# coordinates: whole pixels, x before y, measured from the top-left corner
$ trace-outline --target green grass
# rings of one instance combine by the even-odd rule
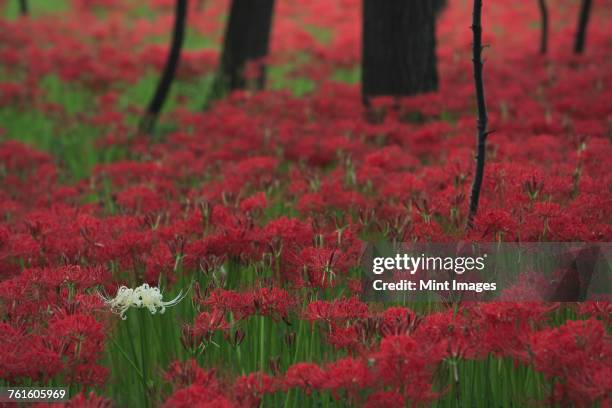
[[[333,73],[332,78],[333,80],[349,84],[356,84],[360,82],[361,76],[361,71],[360,67],[355,67],[351,69],[338,69]]]
[[[330,28],[315,26],[306,25],[304,28],[321,44],[328,44],[332,41],[334,33]]]
[[[75,181],[88,176],[95,165],[100,159],[94,143],[98,130],[90,126],[72,123],[67,126],[58,119],[54,119],[38,111],[22,111],[10,108],[0,109],[0,120],[6,133],[6,137],[22,141],[50,153],[55,157],[61,168],[60,176],[65,182]]]
[[[133,15],[134,18],[139,19],[145,19],[153,21],[156,18],[157,14],[153,9],[146,4],[139,4],[134,8],[132,9]]]
[[[187,30],[184,46],[186,50],[218,49],[218,45],[212,38],[205,36],[196,31],[192,27],[192,29]]]
[[[187,28],[183,48],[187,50],[217,49],[218,45],[212,38],[204,36],[196,31],[192,28]],[[157,44],[165,45],[169,45],[171,33],[166,34],[153,37],[150,38],[151,42]]]
[[[47,102],[59,105],[71,116],[83,113],[92,113],[95,108],[95,97],[92,93],[78,85],[64,82],[56,75],[51,74],[44,77],[39,84],[42,91],[45,92]]]
[[[314,91],[316,87],[315,82],[310,79],[303,77],[297,77],[291,74],[301,65],[306,63],[310,58],[308,55],[302,54],[293,61],[284,65],[277,65],[268,67],[268,87],[273,90],[289,90],[295,97],[302,97]]]
[[[29,10],[30,16],[34,18],[51,14],[58,14],[67,11],[70,5],[70,0],[28,0]],[[3,12],[4,17],[10,20],[14,20],[20,16],[19,0],[8,0],[4,9]]]

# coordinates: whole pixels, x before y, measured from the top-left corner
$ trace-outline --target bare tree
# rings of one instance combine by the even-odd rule
[[[575,37],[574,52],[575,54],[579,54],[583,53],[585,45],[586,39],[586,35],[587,29],[592,7],[592,0],[582,0],[579,18],[577,29]]]
[[[549,23],[548,10],[546,0],[538,0],[541,22],[540,27],[541,31],[540,42],[540,47],[539,52],[543,55],[547,53],[548,43],[548,27]]]
[[[478,115],[477,120],[477,141],[476,168],[472,186],[467,223],[468,228],[472,228],[474,219],[477,212],[480,194],[484,175],[486,148],[486,141],[487,137],[490,133],[488,130],[488,117],[484,90],[482,52],[483,48],[482,41],[482,26],[481,22],[482,4],[482,0],[474,0],[473,7],[473,20],[472,24],[473,38],[472,54],[475,85]]]
[[[176,0],[174,17],[175,16],[173,32],[170,49],[163,72],[158,83],[153,97],[140,123],[139,128],[140,132],[148,134],[152,132],[169,93],[170,88],[175,77],[179,62],[185,34],[188,3],[188,0]]]

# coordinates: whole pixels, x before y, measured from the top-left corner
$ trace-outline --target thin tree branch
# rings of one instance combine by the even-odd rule
[[[584,50],[586,39],[586,33],[591,12],[592,4],[592,0],[582,0],[580,13],[578,25],[575,37],[574,52],[576,54],[582,54]]]
[[[477,125],[477,142],[476,169],[472,186],[467,223],[468,228],[473,228],[473,221],[477,211],[484,174],[488,120],[483,81],[483,65],[481,56],[483,47],[482,44],[482,27],[481,22],[482,0],[474,0],[473,7],[473,20],[472,24],[473,38],[473,62],[478,114]]]
[[[184,40],[186,24],[188,0],[176,0],[175,7],[175,18],[170,51],[161,77],[156,89],[155,93],[139,126],[139,132],[147,134],[151,134],[168,95],[170,88],[175,77]]]
[[[543,55],[547,53],[548,43],[548,27],[549,23],[548,10],[546,0],[538,0],[541,22],[540,52]]]

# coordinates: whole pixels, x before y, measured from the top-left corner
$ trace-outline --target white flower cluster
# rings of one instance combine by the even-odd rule
[[[130,307],[141,308],[147,308],[151,314],[156,314],[157,312],[164,313],[166,308],[178,304],[184,297],[182,290],[173,300],[166,302],[163,301],[163,296],[158,287],[151,287],[146,283],[134,289],[123,286],[119,288],[114,298],[107,298],[103,296],[103,300],[110,308],[112,312],[120,315],[124,321],[127,317],[125,314]]]

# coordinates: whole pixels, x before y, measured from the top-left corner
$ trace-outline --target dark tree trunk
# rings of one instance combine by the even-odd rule
[[[244,89],[247,85],[245,74],[247,63],[263,59],[268,55],[270,34],[271,30],[274,5],[274,0],[233,0],[226,27],[223,50],[221,58],[220,77],[222,84],[227,90]],[[255,85],[257,89],[263,89],[265,85],[266,75],[265,65],[262,61],[255,79]]]
[[[549,22],[548,14],[548,10],[546,0],[538,0],[539,7],[541,20],[540,54],[544,55],[547,53],[548,39],[548,20]]]
[[[170,50],[166,62],[162,75],[159,81],[154,95],[140,124],[140,132],[148,134],[152,132],[159,115],[167,98],[170,88],[175,77],[179,62],[185,34],[188,3],[187,0],[176,0],[175,11],[175,18]]]
[[[27,16],[29,13],[28,9],[28,5],[27,0],[19,0],[20,12],[21,15],[23,16]]]
[[[402,97],[437,90],[438,84],[438,76],[436,64],[435,11],[436,5],[430,0],[363,0],[362,75],[362,97],[366,107],[371,96],[387,96]]]
[[[483,47],[482,42],[482,27],[481,22],[482,0],[474,0],[473,7],[473,19],[472,24],[473,36],[472,55],[474,76],[478,114],[477,119],[477,141],[476,168],[472,185],[467,223],[468,228],[472,228],[474,219],[477,212],[482,184],[484,176],[486,147],[486,140],[489,133],[488,128],[488,119],[485,95],[484,90],[482,54]]]
[[[447,0],[432,0],[434,4],[434,11],[436,15],[438,15],[446,8],[447,4]]]
[[[592,0],[582,0],[580,14],[575,39],[574,49],[574,53],[579,54],[583,53],[585,45],[586,39],[586,33],[590,16],[592,5]]]

